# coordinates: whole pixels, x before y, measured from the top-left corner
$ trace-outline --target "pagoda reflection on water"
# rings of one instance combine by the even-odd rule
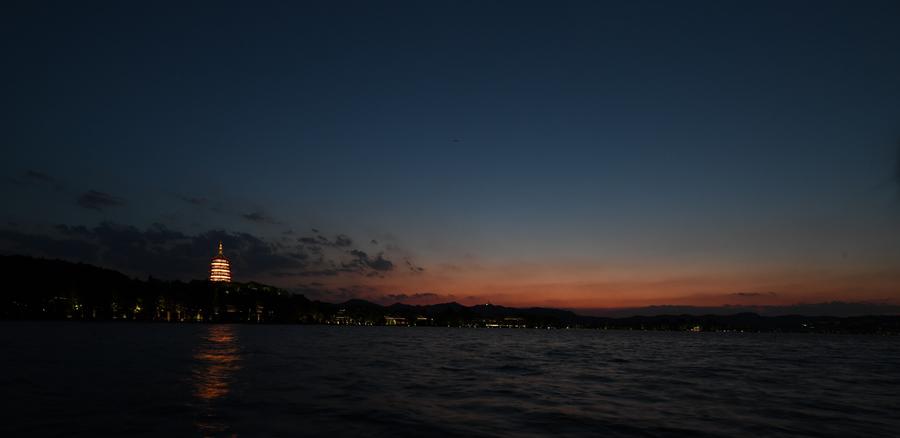
[[[230,282],[231,280],[230,264],[223,254],[223,246],[221,242],[218,243],[218,254],[212,259],[211,264],[209,281],[213,282]]]

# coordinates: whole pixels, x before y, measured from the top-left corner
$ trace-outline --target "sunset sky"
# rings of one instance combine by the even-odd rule
[[[185,8],[180,2],[24,2],[4,5],[0,25],[5,62],[2,72],[0,252],[84,261],[139,276],[172,279],[204,278],[217,241],[223,241],[237,281],[260,280],[331,302],[356,297],[383,302],[450,302],[587,308],[663,305],[782,305],[831,301],[900,302],[900,1],[582,2],[473,1],[262,3],[210,2]]]

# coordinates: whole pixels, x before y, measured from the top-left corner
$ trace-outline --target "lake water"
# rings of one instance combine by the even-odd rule
[[[898,436],[900,432],[900,338],[871,336],[437,328],[5,322],[0,324],[0,386],[3,390],[1,436],[517,436]]]

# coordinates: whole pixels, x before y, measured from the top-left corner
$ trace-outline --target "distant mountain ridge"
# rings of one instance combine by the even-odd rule
[[[342,303],[312,301],[301,295],[259,283],[212,283],[203,279],[189,282],[133,279],[119,272],[86,264],[19,256],[0,256],[0,319],[132,320],[137,321],[291,323],[357,325],[400,325],[527,328],[589,328],[643,330],[740,331],[806,331],[848,333],[900,333],[900,316],[863,316],[851,317],[784,315],[764,316],[749,312],[736,312],[726,315],[707,314],[699,315],[671,312],[655,315],[618,317],[581,315],[571,310],[539,307],[517,308],[488,304],[467,306],[454,302],[426,305],[397,303],[386,306],[359,299],[352,299]],[[678,308],[660,305],[659,309],[674,310]]]

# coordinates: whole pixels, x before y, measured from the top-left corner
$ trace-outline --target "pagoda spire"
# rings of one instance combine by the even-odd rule
[[[223,256],[223,245],[221,241],[219,241],[218,246],[218,254],[219,256]]]

